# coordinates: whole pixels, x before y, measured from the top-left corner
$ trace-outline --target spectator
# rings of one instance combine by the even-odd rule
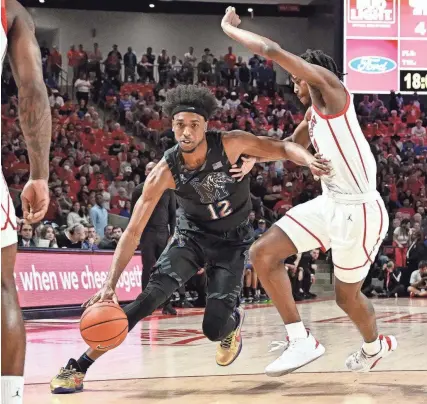
[[[291,285],[292,291],[293,296],[295,301],[300,301],[304,300],[304,294],[302,290],[302,284],[304,272],[302,268],[298,267],[297,256],[298,255],[294,255],[287,258],[284,262],[285,266],[285,270],[287,271]]]
[[[18,247],[25,247],[27,248],[36,247],[36,245],[33,239],[33,229],[32,225],[23,223],[20,230],[20,234],[18,238]]]
[[[101,78],[101,68],[100,66],[103,59],[101,49],[100,51],[98,43],[94,43],[93,50],[94,51],[89,52],[88,55],[88,73],[91,72],[95,72],[96,75],[98,79]]]
[[[411,130],[411,134],[416,137],[424,139],[426,135],[426,130],[422,125],[422,121],[418,119],[416,122],[416,126],[414,126]]]
[[[60,52],[58,51],[57,46],[53,46],[52,50],[50,53],[48,64],[49,64],[50,71],[55,82],[58,87],[59,84],[59,78],[60,72],[62,68],[62,56]]]
[[[65,248],[82,249],[82,243],[85,238],[84,226],[81,224],[76,224],[71,227],[67,228],[64,232],[59,234],[57,237],[57,244],[59,248]]]
[[[118,51],[118,47],[117,45],[113,45],[113,49],[109,53],[105,62],[104,61],[106,68],[106,73],[109,78],[120,78],[121,67],[122,57],[121,53]]]
[[[137,59],[135,54],[132,49],[132,47],[128,47],[128,51],[124,56],[123,62],[124,60],[124,81],[126,82],[130,81],[134,82],[135,80],[135,72],[137,64]]]
[[[310,292],[310,288],[315,282],[315,275],[317,268],[316,262],[319,257],[319,249],[315,249],[310,252],[303,253],[300,258],[297,264],[298,268],[303,270],[302,291],[305,298],[316,298],[317,296]]]
[[[410,221],[407,219],[403,219],[399,227],[394,230],[393,237],[393,246],[395,246],[395,257],[397,267],[402,267],[406,266],[406,257],[407,249],[409,244],[410,236]]]
[[[99,244],[99,249],[102,249],[115,250],[120,239],[122,235],[123,231],[120,227],[114,227],[112,231],[111,239],[108,239],[104,238]]]
[[[421,261],[418,266],[418,270],[412,272],[410,280],[410,286],[408,287],[408,291],[411,297],[427,297],[427,261]]]
[[[97,203],[90,210],[90,215],[91,221],[95,228],[97,233],[100,237],[104,237],[104,230],[108,223],[108,212],[103,205],[104,203],[104,198],[102,193],[97,193],[95,201]]]
[[[258,222],[258,227],[255,231],[255,238],[257,239],[259,238],[268,230],[267,225],[265,219],[260,219]]]
[[[143,78],[140,74],[141,79],[142,83],[143,81],[144,83],[147,77],[149,81],[150,82],[154,82],[154,70],[155,56],[152,52],[152,48],[148,46],[146,54],[144,54],[141,60],[141,67],[143,67]],[[144,75],[145,79],[143,79]]]
[[[88,226],[87,229],[87,235],[85,239],[82,244],[82,249],[94,250],[98,250],[99,237],[97,236],[96,231],[94,226]]]
[[[41,230],[40,233],[40,237],[37,243],[37,247],[48,248],[58,248],[58,246],[56,240],[55,232],[53,226],[49,225],[44,225]]]
[[[405,288],[401,282],[402,274],[399,268],[395,267],[394,261],[390,261],[384,264],[382,269],[383,273],[379,277],[384,279],[384,283],[382,288],[378,286],[375,290],[379,295],[379,297],[403,297],[405,292]]]
[[[74,86],[76,89],[76,98],[80,104],[81,100],[85,100],[86,104],[88,103],[89,99],[89,95],[91,87],[92,87],[90,82],[88,81],[86,77],[86,73],[82,72],[80,74],[80,78],[75,81]]]
[[[159,84],[162,85],[166,83],[171,67],[170,63],[170,59],[165,49],[161,50],[161,55],[159,55],[157,60],[159,77]]]

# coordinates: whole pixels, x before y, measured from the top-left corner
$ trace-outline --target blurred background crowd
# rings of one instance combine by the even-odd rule
[[[92,49],[86,50],[83,45],[72,45],[66,55],[61,55],[55,47],[51,49],[41,46],[44,73],[53,119],[49,182],[51,200],[48,212],[43,222],[33,227],[19,220],[19,248],[66,248],[90,250],[114,250],[131,214],[131,200],[134,189],[146,179],[148,162],[158,163],[166,149],[174,145],[170,119],[161,114],[166,91],[180,83],[193,83],[209,87],[217,99],[218,110],[209,123],[209,129],[220,130],[242,129],[260,136],[284,139],[291,135],[303,118],[303,108],[287,88],[276,84],[276,74],[272,62],[254,55],[246,61],[229,47],[225,55],[213,55],[208,47],[198,54],[191,46],[184,55],[169,55],[168,50],[161,50],[157,56],[149,46],[144,55],[137,56],[129,46],[126,52],[115,45],[108,51],[100,49],[96,43]],[[427,217],[426,175],[427,171],[427,148],[425,107],[419,95],[405,96],[392,92],[386,98],[371,94],[355,98],[356,108],[363,130],[378,164],[377,188],[385,200],[390,216],[390,230],[364,287],[367,296],[425,296],[427,288]],[[309,170],[286,161],[266,164],[257,164],[250,173],[251,189],[254,210],[249,217],[259,237],[293,206],[311,200],[321,193],[320,183],[314,180]],[[17,88],[7,65],[3,71],[1,92],[2,107],[1,154],[3,171],[14,200],[18,217],[22,218],[19,194],[28,179],[29,171],[28,156],[18,117]],[[295,299],[300,300],[316,297],[309,289],[315,283],[319,250],[314,250],[301,256],[289,258],[285,263],[293,284]],[[243,295],[246,301],[268,300],[248,261]],[[198,292],[181,291],[181,307],[189,307],[193,298],[202,306],[204,299],[196,299],[201,290],[198,285]],[[64,82],[64,71],[68,72],[69,81]]]

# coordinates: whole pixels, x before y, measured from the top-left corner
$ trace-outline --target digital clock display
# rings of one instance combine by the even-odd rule
[[[345,83],[353,93],[388,93],[392,90],[403,92],[427,92],[427,0],[344,0],[344,43]]]

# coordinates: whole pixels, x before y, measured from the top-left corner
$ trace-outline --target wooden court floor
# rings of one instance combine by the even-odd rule
[[[300,304],[299,309],[306,324],[326,347],[326,354],[320,359],[292,374],[279,378],[268,378],[263,372],[266,365],[280,355],[281,351],[268,353],[270,341],[284,339],[284,329],[276,310],[270,305],[258,305],[248,306],[242,334],[244,347],[240,356],[230,367],[222,368],[215,364],[215,346],[201,334],[202,309],[183,310],[178,317],[155,315],[145,320],[132,331],[122,346],[108,353],[90,368],[83,393],[69,395],[50,395],[49,381],[71,357],[78,358],[85,349],[85,344],[80,339],[77,320],[27,321],[28,341],[24,404],[101,404],[137,403],[204,404],[253,403],[310,404],[362,404],[427,403],[427,300],[405,299],[374,300],[380,332],[393,334],[397,337],[399,345],[395,353],[379,363],[375,371],[368,374],[353,374],[345,370],[344,362],[348,355],[360,346],[361,340],[356,330],[333,301],[326,299]]]

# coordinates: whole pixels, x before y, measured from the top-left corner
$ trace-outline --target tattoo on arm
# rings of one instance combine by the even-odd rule
[[[30,163],[31,173],[31,179],[48,179],[49,175],[49,155],[51,139],[51,115],[49,103],[46,92],[46,88],[43,82],[36,81],[30,85],[23,84],[18,88],[19,98],[19,117],[21,126],[27,145]]]

